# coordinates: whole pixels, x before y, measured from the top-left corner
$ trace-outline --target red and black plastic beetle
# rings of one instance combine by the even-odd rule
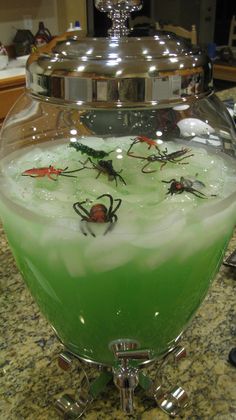
[[[86,228],[89,233],[94,237],[96,236],[90,227],[89,223],[110,223],[104,233],[104,235],[113,228],[118,219],[116,213],[121,204],[122,200],[120,199],[115,199],[109,194],[104,194],[97,197],[97,201],[98,200],[104,197],[108,197],[110,201],[109,209],[104,204],[98,203],[93,205],[89,212],[83,205],[88,201],[77,202],[72,205],[76,213],[82,217],[81,222],[81,230],[84,235],[87,236],[87,233],[82,223],[82,222],[86,221]],[[114,202],[117,202],[114,208]]]

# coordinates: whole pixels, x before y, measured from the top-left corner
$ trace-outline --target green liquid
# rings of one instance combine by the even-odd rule
[[[35,195],[33,200],[24,204],[30,211],[29,215],[14,210],[14,204],[3,201],[1,205],[1,212],[9,242],[19,267],[30,290],[42,311],[66,347],[80,356],[101,363],[112,364],[114,360],[108,344],[114,340],[123,339],[133,339],[139,342],[141,348],[150,348],[156,358],[165,352],[182,332],[202,301],[222,259],[224,250],[230,238],[234,223],[232,200],[227,198],[202,200],[190,195],[191,202],[189,204],[189,195],[166,197],[167,186],[160,183],[160,178],[172,179],[173,165],[161,173],[144,175],[140,173],[140,162],[132,159],[130,173],[126,172],[128,178],[132,179],[132,171],[137,174],[138,180],[136,185],[118,185],[116,193],[114,182],[95,180],[95,174],[89,172],[89,183],[91,187],[91,197],[98,197],[102,184],[104,193],[110,192],[116,198],[122,198],[122,203],[117,213],[118,221],[111,232],[103,236],[103,226],[92,226],[98,237],[84,236],[80,229],[80,217],[73,212],[72,203],[76,201],[73,194],[84,198],[88,174],[83,173],[82,180],[60,179],[56,182],[48,180],[25,179],[12,175],[12,179],[19,185],[19,200],[25,200],[20,189],[23,181],[27,186],[31,185],[35,194],[56,194],[60,202],[59,188],[63,181],[63,187],[73,199],[63,201],[64,205],[54,207],[54,219],[44,223],[40,216],[49,216],[38,207]],[[181,176],[187,169],[179,166],[173,169]],[[60,218],[61,206],[68,219],[62,223]],[[218,178],[216,188],[224,190],[223,180]],[[157,179],[162,190],[155,197]],[[132,202],[132,190],[140,200]],[[149,202],[141,199],[146,193],[150,198]],[[140,183],[144,180],[146,184],[141,192]],[[215,179],[215,171],[212,175],[209,170],[208,176]],[[159,203],[155,214],[155,199]],[[22,170],[13,168],[18,175]],[[191,171],[196,174],[196,166]],[[229,189],[229,181],[224,183]]]

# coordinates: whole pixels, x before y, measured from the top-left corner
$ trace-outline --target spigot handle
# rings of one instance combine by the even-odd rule
[[[130,359],[137,360],[150,360],[151,358],[151,351],[149,350],[144,349],[140,349],[138,350],[134,350],[120,351],[116,351],[115,354],[116,358],[120,360],[122,359],[125,360],[132,360]]]

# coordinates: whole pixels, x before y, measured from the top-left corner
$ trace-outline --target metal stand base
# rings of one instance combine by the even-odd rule
[[[133,403],[133,398],[134,390],[137,385],[141,386],[145,391],[149,397],[153,398],[160,409],[172,417],[177,416],[188,403],[188,396],[182,387],[178,386],[173,386],[171,390],[166,390],[164,385],[161,382],[161,370],[167,363],[172,362],[176,363],[187,355],[183,347],[177,346],[159,361],[159,367],[155,379],[151,380],[142,370],[140,360],[148,360],[150,355],[148,350],[137,349],[135,344],[127,346],[127,342],[122,345],[120,339],[116,342],[112,343],[111,348],[114,352],[115,358],[114,366],[111,368],[99,366],[100,374],[96,378],[90,381],[83,367],[85,363],[81,363],[79,357],[72,355],[67,349],[58,356],[58,363],[61,369],[68,371],[76,363],[79,370],[83,375],[79,388],[76,391],[76,397],[66,394],[56,401],[56,409],[61,414],[64,419],[78,419],[82,416],[89,405],[95,399],[104,391],[108,384],[112,381],[120,391],[121,405],[122,410],[127,414],[132,414],[134,410]]]

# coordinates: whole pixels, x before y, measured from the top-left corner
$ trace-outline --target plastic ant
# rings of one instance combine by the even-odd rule
[[[133,141],[130,146],[127,152],[128,155],[133,146],[138,143],[146,143],[148,145],[148,149],[149,149],[153,146],[154,147],[159,151],[159,149],[157,145],[155,140],[150,139],[144,136],[137,136],[137,137],[133,139]]]
[[[168,153],[167,147],[164,151],[159,151],[157,155],[149,155],[148,157],[136,156],[131,153],[129,153],[130,158],[131,157],[149,161],[143,166],[142,171],[144,173],[151,173],[156,172],[156,170],[148,171],[144,170],[153,162],[162,162],[161,169],[169,162],[174,163],[188,164],[188,162],[181,162],[183,160],[189,157],[193,156],[193,154],[188,155],[183,157],[182,156],[190,152],[192,150],[187,148],[183,148],[177,151],[170,153]]]
[[[60,176],[64,176],[76,178],[76,176],[70,175],[69,174],[82,170],[83,168],[78,169],[70,171],[65,171],[69,168],[67,167],[63,169],[58,168],[58,169],[53,167],[51,164],[49,167],[33,168],[26,170],[22,173],[22,176],[29,176],[35,178],[43,177],[47,176],[51,180],[55,181],[58,179],[53,178],[52,175],[56,175],[56,177]]]
[[[181,177],[179,182],[175,179],[174,178],[168,181],[163,181],[161,182],[171,184],[168,190],[167,194],[173,195],[174,194],[180,194],[184,192],[189,192],[196,196],[197,197],[202,199],[207,198],[205,194],[193,188],[194,184],[197,184],[202,187],[205,187],[204,183],[203,183],[199,181],[192,181],[183,177]]]
[[[79,162],[83,164],[83,168],[82,169],[86,168],[89,169],[94,169],[98,170],[98,175],[95,177],[98,178],[102,172],[108,175],[108,179],[111,180],[115,180],[117,187],[117,178],[119,178],[126,186],[126,182],[125,181],[118,172],[115,171],[112,164],[112,160],[106,160],[108,161],[102,160],[100,160],[96,163],[95,163],[90,159],[92,158],[88,158],[85,162]],[[92,165],[93,166],[92,168],[84,166],[87,162],[88,160]]]
[[[82,217],[81,222],[84,221],[86,222],[87,231],[94,237],[96,236],[92,230],[88,223],[109,223],[109,227],[105,230],[104,235],[113,228],[118,219],[117,215],[115,214],[120,206],[122,201],[121,199],[115,199],[109,194],[104,194],[96,198],[98,200],[103,197],[109,197],[110,203],[108,210],[106,206],[100,203],[94,204],[89,211],[82,205],[88,201],[77,202],[72,205],[76,213]],[[83,227],[81,223],[81,230],[84,235],[87,236],[87,232]],[[114,202],[117,202],[115,207],[113,209]]]

